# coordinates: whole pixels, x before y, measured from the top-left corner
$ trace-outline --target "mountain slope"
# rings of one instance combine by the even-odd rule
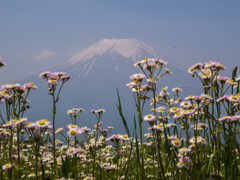
[[[132,130],[133,125],[133,116],[136,111],[132,94],[131,89],[126,88],[126,84],[130,82],[129,77],[132,74],[140,72],[139,69],[133,66],[134,62],[138,60],[141,60],[146,57],[151,58],[157,58],[161,59],[161,55],[145,44],[135,39],[103,39],[77,54],[67,61],[49,70],[67,72],[72,78],[65,84],[61,93],[59,102],[57,104],[57,127],[61,127],[70,122],[70,118],[66,113],[68,109],[75,108],[82,108],[86,111],[82,115],[82,120],[79,125],[82,126],[89,126],[91,129],[96,122],[95,116],[90,113],[90,109],[97,109],[102,108],[106,109],[106,113],[103,116],[104,127],[110,125],[119,127],[112,132],[119,133],[123,133],[124,129],[121,122],[115,103],[117,100],[116,88],[118,88],[120,93],[123,108],[123,112]],[[48,89],[47,82],[39,78],[37,74],[21,80],[21,84],[30,81],[35,83],[39,88],[28,97],[31,102],[31,108],[25,115],[33,121],[43,118],[51,119],[52,103],[51,98],[48,94]],[[160,79],[157,86],[159,93],[161,88],[167,86],[171,88],[178,86],[185,90],[184,94],[191,92],[193,89],[197,90],[194,86],[194,82],[190,75],[179,65],[168,61],[167,69],[168,68],[173,72],[172,76],[167,75]],[[148,101],[145,107],[145,113],[149,113],[150,106]],[[149,126],[145,122],[144,126]],[[163,68],[163,74],[165,71]]]

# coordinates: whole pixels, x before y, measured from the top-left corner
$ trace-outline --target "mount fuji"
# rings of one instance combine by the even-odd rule
[[[101,108],[106,109],[106,113],[103,115],[102,122],[105,124],[101,126],[105,128],[108,124],[116,127],[113,132],[118,133],[124,133],[124,129],[115,104],[117,102],[117,97],[116,88],[118,88],[120,95],[122,104],[123,112],[131,130],[133,126],[133,117],[136,110],[131,89],[125,87],[130,81],[128,76],[141,71],[132,65],[137,61],[146,57],[162,59],[168,63],[167,67],[173,72],[172,76],[166,75],[159,80],[157,87],[159,91],[163,87],[168,86],[170,89],[177,86],[183,89],[185,95],[194,89],[194,92],[196,90],[194,81],[188,73],[186,69],[184,69],[180,62],[174,62],[163,59],[161,54],[158,53],[141,41],[131,38],[133,39],[104,39],[81,51],[68,60],[49,70],[49,71],[64,72],[71,76],[71,79],[64,85],[60,95],[60,101],[57,103],[56,128],[61,127],[71,122],[70,118],[67,114],[67,109],[77,108],[81,108],[85,109],[80,120],[79,126],[87,126],[93,129],[93,126],[96,122],[95,116],[90,113],[91,109],[97,109]],[[52,103],[51,98],[48,94],[48,89],[47,82],[39,78],[37,73],[20,81],[21,84],[31,81],[39,87],[35,92],[30,93],[29,99],[31,102],[31,108],[25,114],[31,122],[42,118],[51,119]],[[150,106],[148,101],[145,109],[145,113],[149,113]]]

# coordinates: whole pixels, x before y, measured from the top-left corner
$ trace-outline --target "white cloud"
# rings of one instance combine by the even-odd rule
[[[41,52],[37,53],[35,52],[32,54],[34,59],[37,61],[39,61],[47,59],[54,56],[56,53],[55,51],[43,50]]]

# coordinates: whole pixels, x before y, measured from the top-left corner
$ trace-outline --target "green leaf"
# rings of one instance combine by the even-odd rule
[[[122,111],[120,98],[119,93],[117,88],[117,92],[119,105],[118,106],[115,102],[115,104],[118,109],[120,117],[121,115],[122,121],[123,123],[126,131],[129,137],[130,137],[130,134],[128,126],[124,116],[123,117]]]
[[[45,180],[45,175],[44,166],[42,162],[42,157],[41,160],[41,164],[42,176],[42,180]]]
[[[17,171],[18,171],[23,169],[24,161],[25,163],[24,159],[22,159],[17,167]]]
[[[218,150],[213,152],[210,156],[208,166],[206,174],[207,173],[208,174],[212,164],[213,158],[216,153],[222,149],[220,149]],[[226,145],[225,149],[227,147]]]
[[[238,67],[237,66],[233,69],[232,74],[232,80],[235,80],[236,74],[237,76],[237,71]]]

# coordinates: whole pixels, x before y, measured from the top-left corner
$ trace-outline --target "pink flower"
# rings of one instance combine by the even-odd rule
[[[235,115],[233,116],[229,116],[226,118],[230,121],[238,121],[240,118],[240,116]]]
[[[140,81],[140,82],[145,78],[147,77],[143,74],[132,74],[134,75],[130,76],[130,80],[134,81],[135,80]]]
[[[49,79],[51,80],[48,80],[48,84],[50,84],[54,86],[56,86],[58,84],[57,80],[53,79]]]
[[[188,109],[191,107],[192,107],[192,106],[191,102],[187,101],[182,101],[180,104],[181,107]]]
[[[171,143],[173,147],[180,147],[181,145],[181,140],[172,140]]]
[[[43,79],[48,79],[51,72],[47,71],[45,72],[44,72],[40,74],[39,75],[40,78]]]
[[[62,75],[64,76],[61,76],[60,80],[64,82],[67,82],[70,78],[69,74],[68,76]]]

